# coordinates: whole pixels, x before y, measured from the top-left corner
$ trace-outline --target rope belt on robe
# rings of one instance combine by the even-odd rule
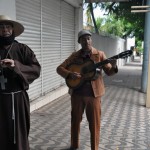
[[[23,91],[18,91],[14,92],[7,93],[5,92],[0,94],[4,94],[11,95],[12,99],[12,119],[14,124],[14,128],[13,131],[14,135],[13,140],[14,144],[16,144],[16,131],[15,127],[16,127],[15,117],[15,113],[14,100],[14,94],[16,94],[21,92]]]

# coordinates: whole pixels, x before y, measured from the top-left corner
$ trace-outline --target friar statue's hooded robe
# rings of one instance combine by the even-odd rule
[[[13,59],[15,66],[11,69],[7,67],[0,67],[0,149],[5,150],[29,150],[29,143],[28,138],[30,126],[30,108],[29,97],[26,90],[30,89],[29,88],[29,84],[39,77],[40,73],[41,67],[33,51],[26,45],[18,42],[11,37],[8,37],[11,39],[5,39],[2,37],[0,37],[0,60],[7,59]],[[10,19],[9,17],[5,16],[0,16],[0,24],[5,23],[11,23],[13,27],[13,34],[14,38],[19,35],[24,31],[24,27],[19,23]],[[6,49],[6,45],[8,45]]]

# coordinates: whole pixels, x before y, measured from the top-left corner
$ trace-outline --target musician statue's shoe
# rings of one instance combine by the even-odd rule
[[[70,147],[69,150],[79,150],[76,148]]]

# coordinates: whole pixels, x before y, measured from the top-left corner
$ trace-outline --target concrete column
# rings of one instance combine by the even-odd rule
[[[142,77],[141,82],[142,80],[141,85],[141,90],[144,94],[145,93],[147,92],[147,88],[148,84],[147,85],[148,81],[148,68],[149,58],[150,42],[150,28],[149,30],[150,24],[150,12],[146,12],[145,17],[145,21],[144,36],[144,45],[143,60],[142,73]],[[150,6],[150,0],[147,1],[147,6]]]
[[[146,56],[147,54],[146,59],[147,63],[145,63],[145,65],[142,66],[146,68],[142,70],[145,72],[145,76],[142,76],[146,78],[144,79],[143,77],[143,92],[146,89],[147,94],[146,99],[146,107],[150,108],[150,29],[149,31],[150,23],[150,12],[147,12],[146,15],[145,25],[146,29],[145,27],[144,44],[145,42],[144,47],[145,45],[144,49]],[[148,0],[147,1],[147,6],[150,6],[150,1]],[[144,64],[144,60],[143,63]]]
[[[78,41],[78,32],[83,29],[83,9],[81,5],[79,8],[78,6],[75,10],[75,48],[76,50],[80,49],[80,46],[77,41]]]

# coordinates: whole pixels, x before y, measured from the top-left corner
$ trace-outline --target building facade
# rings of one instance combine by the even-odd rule
[[[35,53],[42,67],[41,75],[39,79],[32,83],[28,92],[30,97],[31,105],[31,111],[34,110],[67,93],[68,89],[65,84],[65,82],[56,72],[56,67],[69,55],[78,48],[77,39],[77,34],[79,30],[83,28],[83,19],[82,0],[0,0],[0,14],[7,15],[13,19],[17,20],[24,25],[25,29],[24,33],[20,36],[15,38],[20,42],[27,44]]]

